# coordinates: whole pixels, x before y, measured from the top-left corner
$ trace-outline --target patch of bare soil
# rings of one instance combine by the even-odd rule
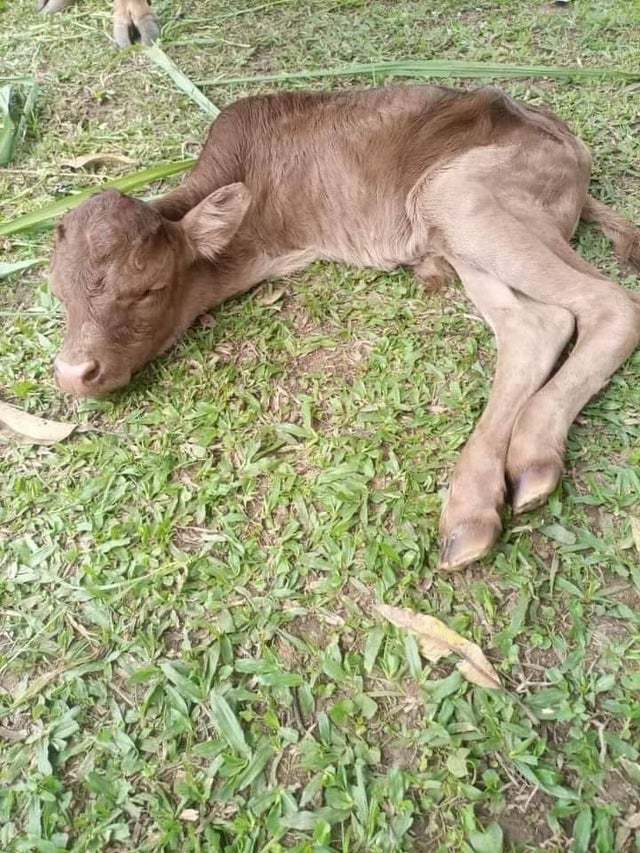
[[[400,738],[396,738],[388,741],[381,746],[381,765],[386,768],[397,768],[405,770],[413,770],[416,766],[418,752],[415,747],[407,744],[407,742]]]
[[[512,802],[508,803],[504,811],[496,818],[502,828],[507,843],[513,845],[534,845],[540,849],[556,850],[568,848],[559,845],[559,839],[554,836],[546,820],[546,816],[553,807],[554,801],[548,796],[538,791],[532,794],[526,790]]]
[[[280,316],[287,321],[298,335],[302,336],[319,335],[323,333],[329,333],[329,329],[324,329],[318,326],[311,317],[305,307],[293,296],[285,294],[282,304]]]
[[[532,649],[523,650],[524,656],[521,664],[525,674],[533,679],[539,680],[547,670],[558,665],[560,662],[555,649],[532,648]]]
[[[241,366],[255,363],[259,357],[258,351],[255,343],[250,340],[245,340],[237,339],[223,342],[215,348],[214,353],[220,364],[231,364]]]
[[[387,682],[381,679],[369,680],[365,683],[365,689],[370,692],[374,688],[384,691],[386,687],[392,693],[402,689],[402,694],[378,698],[379,713],[376,719],[380,721],[380,726],[377,733],[382,736],[388,734],[387,721],[401,721],[404,729],[423,729],[425,718],[425,699],[421,688],[417,682],[411,678],[406,678],[400,684]]]
[[[283,752],[280,760],[275,771],[275,776],[278,782],[289,791],[299,791],[307,785],[311,778],[312,774],[301,766],[301,758],[299,744],[285,748]],[[321,794],[319,791],[316,799],[311,801],[311,805],[321,806]]]
[[[640,791],[637,786],[633,784],[617,769],[612,769],[607,772],[600,794],[600,799],[607,804],[614,804],[627,814],[632,814],[638,811],[640,807]]]
[[[586,651],[585,660],[589,666],[598,661],[608,650],[613,645],[623,645],[630,637],[628,622],[608,616],[601,616],[592,620],[590,625],[591,635]]]
[[[306,642],[311,646],[315,648],[322,649],[326,647],[331,633],[330,627],[324,623],[315,615],[311,614],[297,617],[286,625],[288,632]]]

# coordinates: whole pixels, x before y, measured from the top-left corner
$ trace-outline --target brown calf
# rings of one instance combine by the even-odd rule
[[[119,47],[128,47],[138,38],[145,44],[150,44],[158,38],[160,32],[158,20],[152,10],[150,0],[114,0],[113,27],[114,38]],[[37,0],[37,7],[40,12],[53,13],[61,11],[73,4],[76,0]]]
[[[620,253],[640,267],[640,232],[587,193],[591,160],[587,149],[556,116],[517,103],[495,88],[463,92],[434,87],[414,86],[321,94],[295,93],[249,98],[227,107],[213,125],[198,162],[180,187],[150,205],[110,190],[91,199],[61,220],[52,265],[52,286],[67,308],[68,330],[55,367],[60,388],[77,395],[99,395],[127,384],[133,372],[173,344],[199,314],[267,278],[298,270],[318,258],[388,269],[407,264],[432,285],[455,273],[498,339],[498,362],[490,401],[456,466],[441,522],[443,569],[457,569],[487,554],[501,530],[500,512],[508,482],[514,512],[523,512],[543,502],[559,482],[567,431],[580,410],[640,342],[640,301],[576,255],[568,243],[581,216],[599,224]],[[556,362],[575,332],[572,353],[554,374]]]

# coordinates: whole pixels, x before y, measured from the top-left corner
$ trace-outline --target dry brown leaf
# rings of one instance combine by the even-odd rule
[[[286,287],[282,286],[276,286],[266,285],[261,291],[256,300],[257,304],[264,306],[269,306],[274,304],[282,298],[286,291]]]
[[[27,443],[44,444],[54,444],[67,438],[76,429],[78,425],[59,422],[41,418],[25,412],[18,408],[4,402],[0,402],[0,426],[4,426],[14,434]]]
[[[635,547],[640,555],[640,518],[633,516],[630,517],[631,527],[631,532]]]
[[[199,813],[196,809],[188,808],[183,810],[180,814],[180,819],[184,821],[191,822],[197,822],[199,819]]]
[[[2,739],[11,742],[19,742],[25,739],[28,735],[28,731],[23,729],[19,730],[13,730],[1,725],[0,726],[0,739]]]
[[[446,626],[442,621],[434,617],[416,613],[410,610],[382,604],[376,607],[378,613],[397,627],[410,631],[417,635],[421,652],[426,659],[434,664],[444,656],[454,653],[462,658],[457,667],[462,676],[473,684],[491,689],[501,689],[501,684],[498,674],[486,658],[480,647]]]
[[[66,166],[75,170],[84,169],[90,166],[98,166],[108,164],[113,164],[130,165],[136,162],[130,158],[120,154],[102,153],[93,153],[62,161],[62,165]]]

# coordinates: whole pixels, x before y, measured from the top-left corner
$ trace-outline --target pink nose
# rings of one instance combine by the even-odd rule
[[[80,363],[71,364],[57,357],[54,363],[54,367],[57,379],[60,386],[63,390],[76,390],[90,383],[98,377],[100,370],[99,364],[94,358]]]

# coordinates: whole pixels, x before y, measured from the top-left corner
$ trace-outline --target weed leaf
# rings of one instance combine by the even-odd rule
[[[221,695],[216,693],[212,693],[210,699],[212,713],[214,722],[219,733],[235,751],[248,757],[251,755],[251,751],[246,742],[243,731],[234,713],[226,699]]]

